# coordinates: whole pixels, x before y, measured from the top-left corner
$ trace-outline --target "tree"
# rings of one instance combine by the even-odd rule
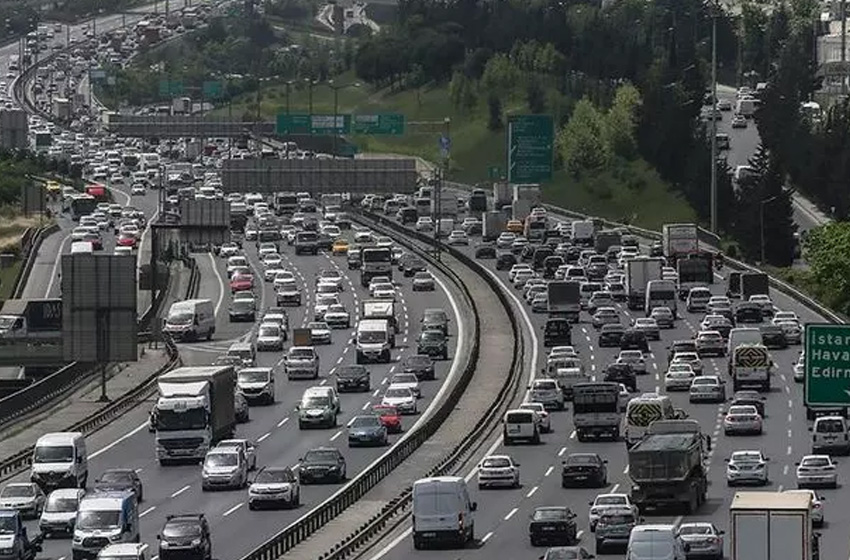
[[[500,98],[495,92],[491,92],[488,96],[488,112],[489,116],[488,121],[488,129],[492,131],[497,131],[503,129],[502,103]]]
[[[481,85],[486,91],[495,93],[504,96],[510,95],[520,82],[521,76],[519,69],[507,55],[503,54],[496,54],[487,61],[481,80]]]
[[[538,80],[534,78],[531,78],[526,85],[526,100],[529,110],[534,114],[539,114],[544,112],[546,108],[546,104],[545,93]]]
[[[845,314],[850,312],[850,222],[832,222],[826,225],[809,231],[804,244],[804,251],[814,279],[824,289],[825,303],[834,309]]]
[[[605,118],[606,124],[605,128],[606,136],[606,141],[612,154],[629,160],[634,158],[637,154],[636,130],[639,118],[638,113],[641,103],[640,92],[632,85],[627,83],[619,87],[616,92],[614,101]]]
[[[571,173],[576,176],[585,171],[596,171],[604,167],[608,162],[610,158],[609,148],[605,141],[605,125],[604,118],[589,99],[583,98],[576,105],[572,115],[567,123],[558,134],[558,143],[565,168]]]

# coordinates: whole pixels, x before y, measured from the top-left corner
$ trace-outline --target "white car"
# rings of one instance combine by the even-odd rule
[[[373,284],[370,288],[370,293],[371,297],[379,299],[395,299],[396,295],[395,289],[392,283],[379,283]]]
[[[39,486],[34,483],[28,482],[10,482],[0,492],[0,508],[16,510],[24,517],[39,518],[43,511],[46,498]]]
[[[551,360],[557,357],[561,357],[578,358],[578,354],[576,350],[573,346],[555,346],[550,349],[546,360]]]
[[[725,435],[746,434],[752,434],[761,435],[763,431],[763,420],[755,406],[751,405],[733,405],[729,409],[724,418],[723,425]]]
[[[257,351],[282,351],[284,347],[284,334],[279,324],[271,323],[262,323],[258,329],[255,345]]]
[[[630,365],[636,374],[646,374],[647,372],[646,361],[641,350],[621,350],[617,358],[616,363]]]
[[[780,319],[773,318],[772,324],[781,328],[784,336],[788,344],[802,344],[803,328],[796,320]]]
[[[286,270],[282,268],[278,267],[279,268],[268,268],[264,269],[263,274],[263,278],[265,282],[273,282],[275,278],[277,278],[278,274],[282,273],[286,273],[291,274]]]
[[[267,269],[271,269],[280,270],[282,266],[282,259],[280,255],[276,253],[269,253],[264,256],[262,262],[263,266]]]
[[[146,193],[146,189],[144,185],[140,183],[134,183],[131,188],[131,196],[144,196]]]
[[[496,246],[500,249],[510,249],[512,245],[516,239],[516,234],[511,232],[502,232],[499,236],[496,241]]]
[[[808,489],[799,489],[795,490],[785,490],[784,493],[805,493],[811,496],[812,509],[810,514],[813,526],[818,527],[822,526],[825,520],[823,504],[823,498],[817,494],[814,490]]]
[[[449,245],[469,245],[469,240],[467,234],[462,230],[452,230],[449,235],[446,242]]]
[[[727,461],[726,480],[729,487],[739,484],[746,483],[753,483],[766,486],[769,482],[767,459],[759,450],[745,450],[743,451],[735,451]]]
[[[391,386],[405,387],[411,390],[417,398],[421,398],[421,390],[418,377],[413,373],[396,373],[391,377],[390,382]]]
[[[520,475],[519,464],[508,455],[490,455],[483,459],[478,468],[477,476],[479,489],[483,489],[488,487],[505,486],[512,488],[519,488],[521,484],[520,481]]]
[[[690,365],[693,371],[698,375],[702,375],[703,369],[702,361],[697,352],[677,352],[672,359],[671,364],[685,364]]]
[[[324,320],[330,328],[346,329],[351,327],[351,321],[350,314],[342,304],[335,304],[328,307],[324,315]]]
[[[261,506],[279,504],[284,504],[288,507],[297,508],[300,504],[300,486],[297,475],[288,467],[265,467],[259,471],[249,487],[248,494],[248,508],[254,510]]]
[[[222,244],[219,250],[219,256],[222,258],[228,258],[239,254],[240,250],[239,246],[235,243],[230,242]]]
[[[590,502],[589,519],[589,525],[591,532],[595,531],[597,522],[605,510],[617,510],[626,508],[632,510],[635,516],[639,515],[638,507],[632,503],[629,495],[624,493],[608,493],[597,495],[593,502]]]
[[[624,384],[620,383],[619,386],[618,404],[618,408],[620,412],[625,412],[627,408],[628,404],[632,397],[632,395],[628,388]]]
[[[314,321],[307,324],[306,328],[310,329],[312,344],[332,344],[332,336],[331,329],[325,321]]]
[[[296,282],[295,275],[291,271],[283,269],[278,269],[272,277],[273,287],[275,291],[279,291],[282,285]]]
[[[517,263],[509,270],[508,274],[508,278],[509,282],[513,283],[517,275],[520,271],[524,271],[533,272],[533,270],[529,264],[525,263]]]
[[[513,284],[516,289],[522,289],[528,280],[529,280],[535,276],[535,273],[531,270],[520,270],[514,277]]]
[[[693,380],[697,376],[690,364],[684,363],[672,363],[665,374],[664,381],[665,391],[684,391],[689,389]]]
[[[258,254],[262,260],[269,254],[275,254],[279,252],[275,243],[268,242],[264,242],[259,245]]]
[[[800,321],[796,313],[792,311],[776,311],[773,318],[774,322],[777,321],[793,321],[799,324]]]
[[[754,294],[749,297],[749,302],[758,305],[762,309],[762,313],[766,315],[769,314],[773,314],[774,310],[774,306],[772,301],[768,295],[762,294]]]
[[[798,488],[827,487],[834,488],[838,488],[838,477],[836,464],[829,455],[805,455],[798,464],[797,462],[796,479]]]
[[[216,446],[217,449],[233,448],[242,450],[247,462],[249,470],[256,470],[257,464],[256,447],[254,443],[244,439],[231,439],[220,441]]]
[[[381,404],[385,406],[392,406],[396,408],[400,414],[404,414],[413,415],[418,413],[416,396],[410,388],[406,387],[401,387],[390,385],[387,389],[382,399]]]
[[[518,408],[521,410],[531,410],[536,413],[540,424],[540,429],[541,433],[551,433],[551,419],[543,404],[541,403],[521,403]]]
[[[433,231],[434,227],[433,220],[429,217],[419,217],[415,225],[415,230],[419,232],[429,232]]]

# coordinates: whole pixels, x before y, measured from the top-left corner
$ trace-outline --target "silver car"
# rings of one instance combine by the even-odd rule
[[[643,352],[639,350],[621,350],[616,361],[618,364],[627,364],[634,370],[636,374],[646,374],[647,370],[646,361],[643,355]]]
[[[681,524],[678,529],[678,535],[683,544],[687,546],[687,557],[713,558],[719,560],[723,559],[724,541],[724,531],[720,530],[711,523],[705,522],[690,522]]]
[[[761,485],[768,485],[769,479],[767,460],[761,452],[756,450],[748,450],[744,451],[735,451],[727,461],[726,478],[728,487],[744,483],[753,483]]]
[[[39,521],[39,529],[46,539],[55,534],[73,534],[79,503],[85,493],[85,489],[73,488],[54,489],[48,496]]]
[[[553,408],[557,410],[563,410],[565,405],[565,400],[563,392],[557,381],[553,379],[537,379],[529,388],[530,390],[529,401],[542,404],[546,408]]]
[[[761,435],[763,430],[763,418],[759,415],[755,406],[749,405],[739,405],[735,406],[731,406],[724,419],[723,424],[725,435],[751,434]]]
[[[6,485],[0,493],[0,509],[11,509],[19,511],[23,517],[39,518],[44,508],[46,498],[40,487],[34,483],[22,482],[20,483],[10,483]]]
[[[288,467],[265,467],[257,473],[248,490],[248,507],[252,510],[262,506],[268,506],[283,504],[291,508],[297,508],[300,504],[300,485],[296,474]]]
[[[689,390],[689,403],[704,402],[709,402],[720,403],[726,401],[726,395],[725,384],[721,378],[717,376],[698,376],[692,380]]]
[[[820,486],[835,488],[838,486],[838,478],[836,466],[829,455],[807,455],[797,464],[796,477],[798,488],[810,488]]]
[[[551,432],[551,420],[549,414],[541,403],[522,403],[519,407],[520,410],[531,410],[536,413],[540,424],[540,431],[543,433],[547,433]]]

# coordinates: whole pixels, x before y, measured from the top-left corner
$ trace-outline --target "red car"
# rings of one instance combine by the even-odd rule
[[[401,417],[395,406],[381,405],[376,405],[372,407],[372,412],[380,418],[381,422],[386,428],[388,433],[402,433]]]
[[[253,290],[254,286],[254,277],[250,274],[235,274],[230,281],[230,287],[232,292]]]
[[[121,246],[136,247],[137,243],[136,237],[130,234],[121,234],[116,241],[117,245]]]

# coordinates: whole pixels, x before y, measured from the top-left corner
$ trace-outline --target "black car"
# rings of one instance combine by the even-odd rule
[[[425,262],[419,258],[415,257],[407,260],[406,261],[403,268],[403,277],[410,277],[414,276],[418,272],[427,271],[427,266]]]
[[[633,369],[629,364],[623,363],[612,363],[605,368],[603,381],[610,382],[620,383],[624,385],[632,392],[637,392],[637,386],[636,375]]]
[[[761,306],[754,303],[744,302],[739,304],[735,309],[735,324],[761,323],[763,320],[763,314]]]
[[[694,352],[698,353],[696,342],[693,340],[679,340],[674,342],[668,347],[667,362],[670,363],[675,355],[676,354],[682,352]]]
[[[143,501],[143,490],[142,483],[137,473],[132,469],[113,468],[105,471],[95,482],[94,486],[95,490],[132,491],[135,495],[137,502]]]
[[[788,343],[784,333],[781,327],[772,325],[762,326],[760,329],[763,345],[770,349],[784,349],[788,348]]]
[[[481,244],[476,247],[474,255],[476,259],[495,259],[497,256],[497,252],[495,246],[491,244]]]
[[[742,391],[738,391],[734,393],[730,406],[745,405],[750,405],[756,408],[760,416],[765,417],[765,400],[757,391],[749,390],[744,390]]]
[[[346,462],[341,452],[335,448],[324,447],[313,449],[307,452],[304,457],[300,459],[299,471],[300,483],[307,484],[323,482],[335,482],[340,483],[346,480]]]
[[[607,485],[607,461],[602,459],[597,453],[572,453],[563,461],[562,466],[561,480],[563,488],[578,487],[595,487],[599,488]]]
[[[212,546],[209,525],[203,513],[187,514],[169,515],[157,539],[159,543],[159,559],[164,560],[212,560]]]
[[[577,525],[575,520],[576,516],[568,507],[560,506],[537,507],[531,516],[529,524],[529,534],[531,547],[551,544],[571,545],[577,542]]]
[[[554,256],[554,250],[549,247],[543,246],[535,249],[533,256],[532,266],[535,271],[543,271],[545,264],[547,258]]]
[[[520,261],[526,263],[531,263],[533,260],[535,251],[538,247],[535,245],[524,245],[520,249],[516,249],[512,248],[516,254],[518,252],[520,256]]]
[[[403,373],[414,373],[419,380],[431,380],[435,379],[435,369],[433,360],[429,355],[421,354],[405,357],[402,367]]]
[[[543,264],[543,279],[554,279],[555,274],[558,268],[564,264],[565,264],[563,257],[556,255],[551,255],[546,258]]]
[[[361,250],[356,248],[350,248],[347,253],[347,265],[349,270],[361,269],[362,261],[362,257]]]
[[[508,251],[499,252],[496,257],[496,270],[508,270],[514,266],[517,262],[516,256],[512,253]]]
[[[229,320],[232,322],[242,321],[249,322],[254,322],[256,319],[255,307],[253,301],[249,300],[233,300],[229,309]]]
[[[647,333],[631,328],[624,331],[623,335],[620,342],[620,346],[621,350],[640,350],[645,353],[649,353],[649,346],[646,334]]]
[[[544,347],[548,347],[562,345],[572,345],[571,332],[571,325],[568,319],[564,318],[553,318],[548,318],[543,328],[544,332]]]
[[[448,348],[446,335],[442,331],[434,329],[431,329],[421,332],[417,342],[417,354],[424,354],[430,356],[439,356],[444,360],[448,359]]]
[[[622,337],[626,330],[624,326],[617,324],[606,324],[601,327],[598,338],[598,347],[620,347]]]
[[[371,390],[370,375],[369,371],[364,365],[346,365],[338,366],[335,371],[337,392],[343,392],[365,391],[367,392]]]
[[[447,313],[442,308],[430,308],[425,310],[421,318],[420,323],[422,330],[440,330],[443,334],[448,335],[448,323],[449,321]]]

